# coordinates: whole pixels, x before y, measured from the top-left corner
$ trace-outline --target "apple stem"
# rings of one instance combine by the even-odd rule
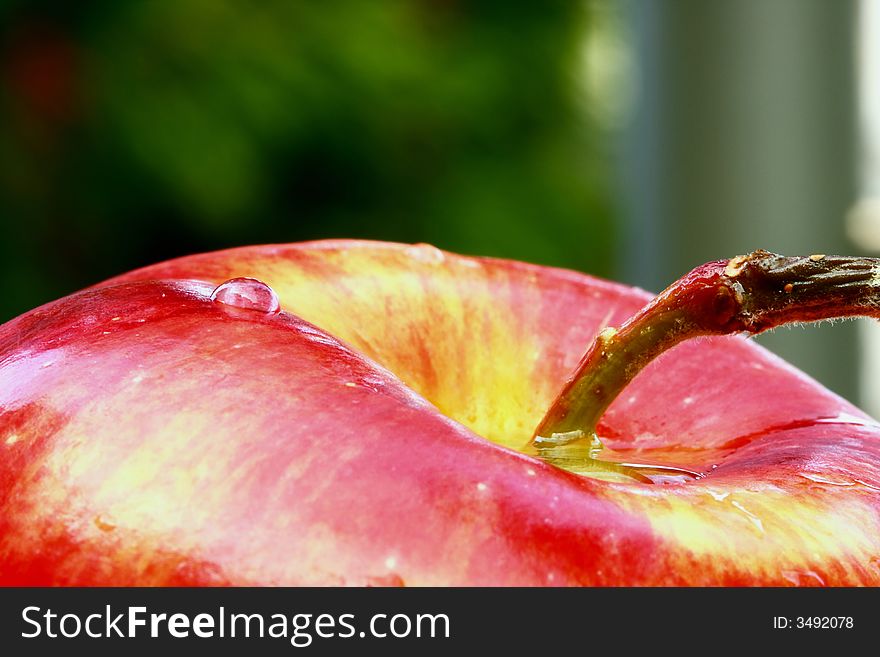
[[[786,324],[858,316],[880,317],[880,258],[814,255],[803,257],[787,257],[759,250],[747,255],[701,265],[672,284],[618,329],[608,328],[601,331],[537,428],[528,447],[532,452],[557,451],[578,452],[593,459],[601,448],[596,430],[599,420],[614,400],[645,366],[662,353],[685,340],[700,336],[740,333],[755,334]]]

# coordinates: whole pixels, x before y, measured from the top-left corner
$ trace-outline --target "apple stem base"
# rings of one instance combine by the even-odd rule
[[[601,446],[597,431],[598,422],[609,406],[634,378],[656,357],[685,340],[701,336],[743,333],[752,335],[786,324],[857,316],[880,317],[880,262],[877,258],[816,255],[801,257],[788,257],[759,250],[743,256],[707,263],[693,270],[668,287],[619,328],[606,328],[600,332],[536,429],[526,450],[575,472],[579,461],[594,469]],[[611,470],[617,472],[623,465],[615,463]]]

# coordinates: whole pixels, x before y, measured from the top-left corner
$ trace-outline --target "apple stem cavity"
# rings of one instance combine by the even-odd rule
[[[758,250],[747,255],[707,263],[696,268],[668,287],[618,329],[608,328],[601,331],[538,426],[526,450],[563,467],[578,460],[588,462],[595,461],[602,447],[597,432],[597,425],[605,411],[630,382],[656,357],[685,340],[702,336],[742,333],[753,335],[782,325],[857,316],[880,317],[880,258],[815,255],[800,257],[789,257]],[[610,464],[614,470],[626,466]],[[590,463],[591,470],[599,467],[597,463]]]

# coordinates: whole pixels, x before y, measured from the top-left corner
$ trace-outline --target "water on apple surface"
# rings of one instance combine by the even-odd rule
[[[272,288],[263,282],[252,278],[241,277],[228,280],[217,287],[210,296],[213,302],[236,308],[268,314],[273,314],[280,311],[280,303],[277,295]]]
[[[795,586],[826,586],[826,582],[819,574],[812,570],[782,570],[780,573],[783,578]]]
[[[418,243],[407,247],[406,251],[412,258],[417,260],[426,264],[436,265],[444,263],[446,258],[444,252],[431,244]]]
[[[546,462],[571,472],[593,478],[612,481],[667,485],[688,483],[703,478],[706,474],[669,464],[641,463],[612,460],[608,458],[600,458],[603,448],[602,444],[596,436],[587,437],[580,431],[563,434],[555,434],[549,438],[536,439],[533,448],[533,453]]]
[[[836,477],[811,473],[799,473],[799,476],[815,485],[817,484],[821,486],[849,488],[853,487],[860,488],[865,488],[876,491],[880,490],[880,486],[877,486],[859,479],[845,479],[841,477]]]

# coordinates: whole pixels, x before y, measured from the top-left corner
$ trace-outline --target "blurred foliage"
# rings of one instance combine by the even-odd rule
[[[234,0],[59,2],[5,0],[0,5],[0,253],[0,321],[39,304],[128,269],[178,255],[239,245],[345,236],[431,243],[455,251],[512,257],[608,274],[612,249],[612,215],[602,134],[584,107],[584,43],[594,11],[585,3],[559,0],[531,3],[448,0],[306,2],[281,0],[248,3]]]

